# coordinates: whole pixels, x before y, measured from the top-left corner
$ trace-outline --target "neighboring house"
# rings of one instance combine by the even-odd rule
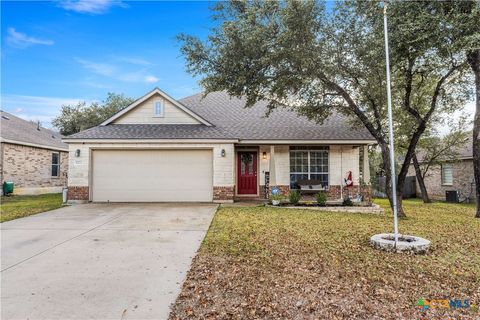
[[[1,111],[1,117],[0,140],[1,145],[0,160],[0,174],[1,184],[5,181],[10,181],[14,182],[14,194],[29,194],[52,193],[61,192],[67,181],[68,159],[68,146],[61,141],[62,137],[60,134],[42,127],[35,123],[21,119],[9,113]]]
[[[258,103],[250,108],[244,108],[245,100],[233,98],[222,92],[211,93],[202,99],[201,93],[177,101],[156,88],[98,126],[67,137],[63,140],[69,144],[70,158],[68,181],[68,196],[70,201],[126,202],[157,201],[183,201],[230,202],[237,199],[258,199],[266,196],[268,186],[275,186],[285,194],[292,188],[297,188],[297,179],[319,179],[331,199],[339,199],[342,195],[364,193],[366,200],[370,201],[370,187],[358,185],[362,174],[364,181],[369,181],[367,146],[376,142],[364,127],[352,129],[345,118],[338,114],[333,114],[322,124],[317,124],[286,109],[275,110],[269,117],[265,117],[266,103]],[[354,186],[341,190],[341,186],[349,171],[353,174]]]
[[[424,180],[429,197],[434,200],[446,200],[446,191],[459,191],[460,201],[468,197],[473,200],[476,196],[475,191],[476,189],[473,170],[473,158],[472,141],[473,137],[470,137],[466,143],[458,147],[456,151],[457,155],[453,160],[440,161],[440,164],[432,165],[429,169]],[[408,176],[415,176],[413,165],[410,165]],[[420,189],[417,182],[417,197],[421,197]],[[419,155],[419,162],[422,163],[422,159]]]

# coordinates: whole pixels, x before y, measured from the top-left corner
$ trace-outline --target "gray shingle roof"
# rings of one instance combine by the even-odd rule
[[[462,144],[457,145],[453,150],[452,150],[454,154],[451,154],[439,157],[439,160],[446,160],[448,161],[453,160],[451,155],[454,155],[454,159],[458,160],[463,159],[473,159],[473,136],[471,132],[470,131],[468,139]],[[417,155],[419,162],[424,162],[425,160],[426,155],[424,150],[420,150]]]
[[[471,159],[473,158],[473,135],[470,135],[469,139],[466,142],[466,143],[458,147],[458,158],[462,159],[466,158]]]
[[[235,139],[232,135],[219,128],[206,126],[202,124],[185,124],[181,125],[163,124],[110,124],[103,126],[98,126],[91,128],[70,136],[67,138],[96,139],[229,139]]]
[[[214,92],[202,99],[201,93],[179,100],[183,105],[211,123],[212,127],[201,125],[133,125],[112,124],[92,128],[68,137],[70,139],[213,139],[273,140],[373,140],[373,138],[365,128],[351,128],[348,124],[346,118],[339,114],[333,114],[322,124],[318,124],[287,109],[278,109],[272,112],[269,117],[265,117],[267,102],[260,102],[249,108],[244,108],[245,100],[230,97],[226,92]]]
[[[37,124],[22,119],[2,110],[1,113],[1,126],[0,135],[3,141],[4,139],[18,142],[20,144],[24,143],[29,144],[33,144],[53,148],[68,150],[68,145],[60,141],[64,137],[58,133],[40,126],[40,130],[37,129]]]

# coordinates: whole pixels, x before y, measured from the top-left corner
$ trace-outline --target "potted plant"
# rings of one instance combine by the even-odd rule
[[[273,194],[271,195],[272,205],[277,206],[279,205],[282,199],[283,198],[281,194]]]

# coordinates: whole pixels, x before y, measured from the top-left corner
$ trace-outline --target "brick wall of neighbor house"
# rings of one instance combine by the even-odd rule
[[[452,163],[453,175],[453,185],[442,185],[441,174],[441,166],[439,165],[432,166],[429,170],[425,179],[425,184],[428,192],[431,199],[436,200],[446,200],[445,192],[451,190],[459,190],[462,197],[467,196],[471,194],[473,200],[475,197],[475,186],[473,172],[473,160],[464,160]],[[410,166],[408,174],[410,176],[415,176],[415,172],[413,166]],[[421,197],[420,189],[417,180],[417,185],[416,189],[417,193],[417,197]]]
[[[2,183],[5,181],[14,181],[14,193],[19,194],[32,194],[41,193],[60,192],[67,182],[68,160],[68,152],[60,152],[60,177],[51,177],[51,165],[52,153],[57,151],[46,149],[6,143],[2,143]]]

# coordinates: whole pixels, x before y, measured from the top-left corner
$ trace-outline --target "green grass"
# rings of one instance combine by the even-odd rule
[[[0,222],[3,222],[51,210],[59,208],[62,206],[62,193],[57,193],[53,194],[29,195],[1,196],[0,217]]]
[[[404,201],[404,208],[408,218],[399,220],[399,232],[423,237],[432,241],[431,250],[427,255],[397,254],[375,250],[369,244],[369,238],[374,234],[393,231],[393,219],[386,200],[375,201],[386,209],[385,215],[323,212],[307,210],[261,207],[227,207],[219,209],[212,223],[172,314],[172,318],[209,317],[211,310],[224,310],[241,318],[255,315],[261,318],[356,318],[413,319],[423,316],[415,304],[418,299],[469,299],[470,303],[478,305],[480,300],[480,219],[474,219],[474,205],[440,203],[424,204],[420,201]],[[461,316],[465,319],[476,319],[480,314],[473,310],[430,310],[428,316]]]

